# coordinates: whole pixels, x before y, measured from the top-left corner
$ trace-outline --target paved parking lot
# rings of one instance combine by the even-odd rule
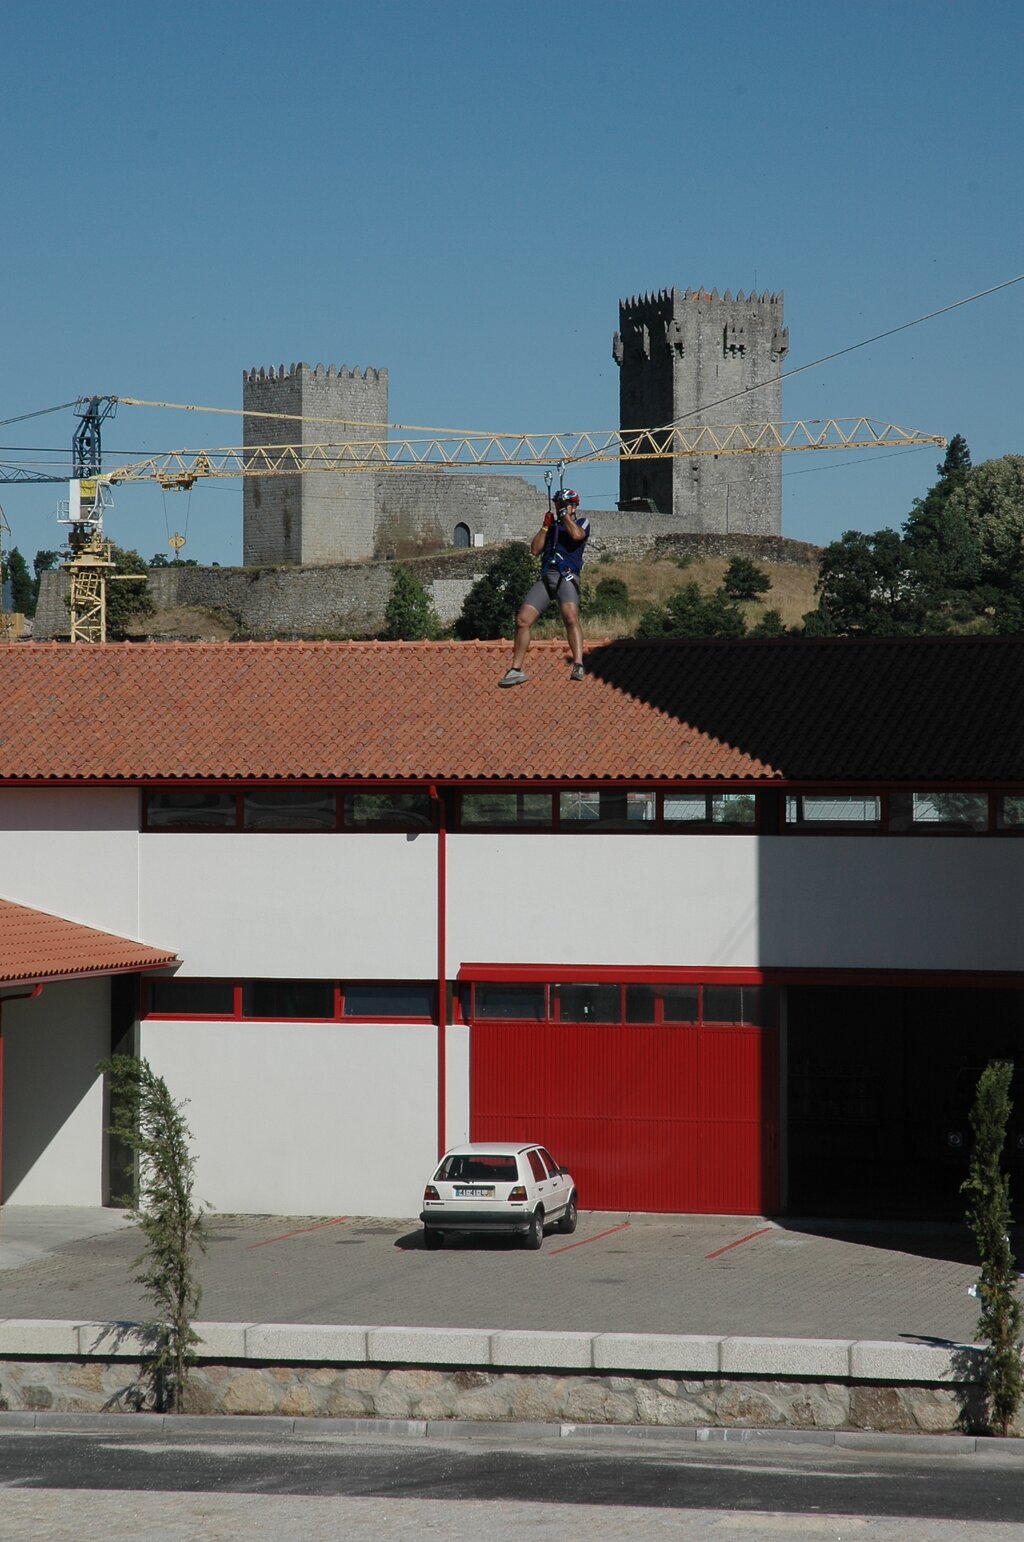
[[[575,1236],[548,1235],[540,1252],[525,1251],[503,1238],[449,1240],[442,1252],[425,1252],[418,1222],[387,1219],[211,1216],[209,1252],[201,1262],[202,1320],[644,1332],[961,1342],[973,1339],[978,1303],[967,1294],[977,1275],[968,1234],[960,1227],[845,1227],[728,1217],[649,1216],[583,1212]],[[137,1319],[147,1316],[146,1300],[130,1278],[141,1235],[113,1212],[60,1212],[7,1207],[0,1214],[0,1295],[3,1317],[92,1320]]]

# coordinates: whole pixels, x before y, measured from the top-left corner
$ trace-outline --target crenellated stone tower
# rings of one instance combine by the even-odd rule
[[[788,350],[788,329],[783,326],[783,295],[708,291],[671,289],[621,301],[612,354],[620,368],[620,428],[656,428],[677,422],[690,426],[780,421],[782,417],[781,363]],[[620,509],[646,505],[675,517],[681,532],[781,535],[781,467],[778,455],[620,462]]]
[[[282,563],[309,564],[373,558],[375,537],[375,473],[318,473],[243,479],[243,562],[248,565]],[[386,369],[314,368],[302,363],[284,367],[243,371],[244,445],[342,442],[353,439],[387,439],[388,377]],[[259,417],[258,413],[286,414],[290,417]]]

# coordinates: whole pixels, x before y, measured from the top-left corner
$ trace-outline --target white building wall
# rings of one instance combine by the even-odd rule
[[[162,939],[138,933],[139,793],[133,789],[98,789],[0,788],[0,897],[159,946]]]
[[[3,1099],[3,1203],[45,1206],[98,1206],[104,1202],[103,1185],[105,1147],[102,1080],[95,1067],[110,1051],[110,983],[105,979],[47,985],[36,1000],[8,1000],[3,1007],[4,1088]]]
[[[875,969],[1014,970],[1024,969],[1024,843],[1011,839],[957,837],[641,836],[454,835],[448,842],[448,973],[453,976],[464,962],[481,962]]]
[[[198,833],[175,832],[142,835],[139,880],[141,925],[182,957],[181,975],[201,976],[418,979],[436,974],[436,836],[377,833],[316,834]]]
[[[148,1021],[141,1025],[141,1052],[177,1097],[190,1099],[185,1112],[197,1152],[196,1197],[224,1212],[335,1216],[347,1214],[410,1218],[419,1215],[423,1187],[436,1159],[436,1030],[429,1025],[224,1023]]]

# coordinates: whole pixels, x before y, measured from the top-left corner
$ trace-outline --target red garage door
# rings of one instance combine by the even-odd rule
[[[754,1026],[556,1024],[506,1021],[471,1024],[471,1136],[474,1141],[519,1140],[541,1141],[575,1174],[582,1208],[677,1213],[769,1214],[777,1207],[778,1135],[777,1030]]]

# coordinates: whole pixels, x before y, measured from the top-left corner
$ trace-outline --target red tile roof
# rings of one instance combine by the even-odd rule
[[[0,900],[0,985],[106,975],[163,967],[177,962],[175,954],[5,900]]]
[[[1024,636],[956,638],[618,642],[588,646],[586,680],[570,684],[564,643],[535,643],[527,658],[528,684],[503,691],[496,684],[510,661],[508,643],[12,644],[0,649],[0,779],[130,780],[306,778],[585,779],[1024,780]]]

